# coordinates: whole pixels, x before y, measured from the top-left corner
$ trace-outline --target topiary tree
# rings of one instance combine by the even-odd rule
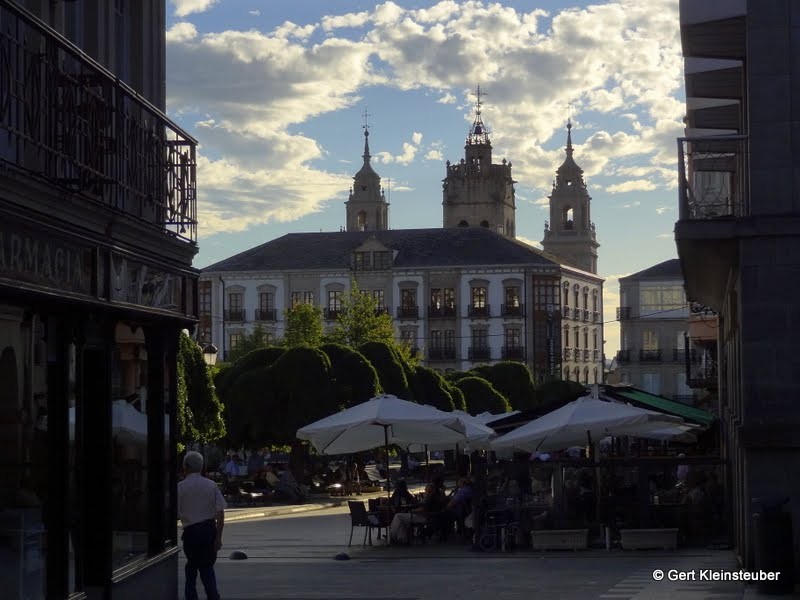
[[[465,411],[467,410],[466,402],[465,397],[463,393],[460,388],[454,384],[448,383],[449,391],[453,400],[454,405],[455,409]]]
[[[201,348],[188,334],[180,333],[176,363],[178,407],[177,412],[178,428],[177,437],[180,444],[191,442],[209,443],[225,436],[225,425],[222,414],[223,407],[217,395],[208,367],[205,362]]]
[[[225,396],[225,416],[230,446],[256,447],[270,444],[274,438],[281,437],[283,428],[273,393],[274,383],[271,367],[263,366],[253,368],[240,374],[232,383]]]
[[[487,380],[474,376],[460,379],[455,385],[459,388],[464,395],[468,412],[473,415],[479,414],[487,411],[491,413],[501,413],[510,411],[510,407],[506,398],[496,390],[493,387]]]
[[[432,369],[424,366],[418,366],[414,368],[414,374],[412,380],[412,387],[414,391],[414,395],[418,402],[431,405],[441,410],[448,411],[452,411],[455,406],[450,390],[449,384],[443,379],[441,375]]]
[[[229,351],[226,362],[236,362],[238,359],[256,349],[266,347],[268,344],[266,333],[261,325],[257,324],[252,333],[243,335],[235,348]]]
[[[244,373],[255,368],[271,366],[285,351],[285,348],[271,346],[256,349],[242,356],[236,362],[227,364],[220,371],[215,378],[215,383],[219,394],[224,399],[228,390],[238,377]]]
[[[407,367],[402,364],[398,355],[389,344],[381,342],[369,342],[359,347],[358,351],[369,361],[378,373],[381,389],[387,394],[392,394],[402,399],[411,400],[412,396],[406,372]]]
[[[444,377],[447,381],[451,383],[455,383],[464,378],[478,376],[474,370],[472,371],[453,371],[446,373]]]
[[[578,382],[553,379],[542,383],[535,388],[537,407],[543,409],[547,408],[552,410],[579,398],[586,394],[586,387]]]
[[[330,343],[320,346],[320,350],[326,354],[331,364],[331,371],[337,406],[340,410],[368,400],[381,392],[381,388],[378,373],[369,361],[361,353],[342,345]]]
[[[533,378],[529,369],[524,363],[513,361],[504,361],[489,365],[481,365],[471,370],[491,383],[494,388],[506,397],[513,410],[528,410],[536,407],[536,396]]]

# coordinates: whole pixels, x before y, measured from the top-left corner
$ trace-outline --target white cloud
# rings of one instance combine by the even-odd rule
[[[444,156],[441,150],[437,149],[430,149],[424,156],[424,160],[439,161],[444,161]]]
[[[674,210],[674,207],[670,206],[660,206],[655,209],[657,214],[661,215],[662,214],[666,213],[668,211]]]
[[[622,209],[623,208],[627,209],[637,207],[641,205],[641,201],[637,200],[627,204],[622,205]]]
[[[418,147],[422,140],[422,134],[418,132],[414,132],[412,135],[412,142],[415,146],[416,144]]]
[[[257,9],[253,10],[248,11],[248,15],[249,14],[252,16],[259,16],[261,15],[261,11]]]
[[[201,129],[201,153],[220,158],[213,164],[218,173],[226,169],[236,176],[231,180],[251,193],[227,190],[223,177],[214,180],[217,189],[202,191],[216,208],[230,216],[229,221],[212,221],[222,227],[237,227],[316,210],[349,188],[349,179],[310,166],[327,151],[313,139],[288,128],[322,115],[354,106],[367,86],[384,86],[399,94],[411,89],[424,89],[441,104],[454,106],[468,122],[472,112],[457,105],[479,81],[489,85],[484,117],[491,127],[495,154],[512,160],[515,179],[531,190],[548,189],[555,169],[564,158],[564,99],[573,100],[575,158],[589,178],[602,173],[624,180],[609,187],[608,193],[675,188],[675,138],[683,134],[682,63],[676,0],[618,0],[554,13],[543,27],[543,10],[522,11],[499,3],[444,0],[424,9],[407,10],[390,1],[361,12],[325,16],[316,24],[283,23],[273,31],[213,31],[200,34],[188,23],[173,25],[168,36],[168,103],[171,114],[206,115],[214,124]],[[412,136],[399,153],[380,152],[381,160],[408,165],[418,153],[430,160],[448,158],[439,146],[422,147]],[[581,129],[581,118],[587,109],[617,117],[603,131]],[[216,0],[172,0],[178,16],[209,10]],[[294,199],[306,187],[308,200],[283,204],[283,193]],[[362,28],[356,40],[345,38],[342,28]],[[486,31],[503,31],[488,44],[482,42]],[[304,174],[302,180],[278,174],[284,171]],[[328,35],[321,42],[311,34],[320,29]],[[241,211],[238,202],[253,203]],[[244,172],[260,173],[248,180]]]
[[[166,31],[166,39],[168,43],[181,43],[190,41],[197,37],[198,33],[196,28],[193,24],[186,22],[178,22]]]
[[[201,13],[210,9],[219,0],[171,0],[175,7],[175,15],[178,17],[185,17],[191,14]]]
[[[607,192],[612,194],[636,191],[651,191],[656,189],[656,185],[651,181],[639,179],[641,180],[630,180],[622,183],[610,185],[606,189]]]
[[[406,166],[410,164],[414,159],[419,149],[419,146],[422,141],[422,134],[418,132],[413,132],[411,138],[412,141],[403,143],[403,152],[397,155],[392,155],[390,152],[382,151],[375,154],[375,159],[382,164],[389,164],[394,163]]]
[[[405,185],[396,185],[398,186],[391,187],[390,190],[392,192],[405,192],[414,191],[415,188]]]
[[[659,235],[655,236],[659,239],[666,239],[673,240],[674,238],[674,233],[665,233],[661,234],[657,234]]]
[[[516,239],[530,246],[534,247],[538,249],[542,249],[542,246],[540,242],[523,237],[517,236]]]

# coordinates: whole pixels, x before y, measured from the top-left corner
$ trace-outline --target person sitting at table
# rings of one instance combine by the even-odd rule
[[[425,499],[421,505],[413,509],[409,512],[398,512],[394,516],[389,527],[389,534],[390,540],[394,543],[407,543],[409,538],[409,531],[413,524],[424,524],[428,522],[429,518],[433,518],[440,513],[443,507],[440,494],[436,490],[433,484],[429,483],[425,489]]]
[[[398,510],[404,506],[417,504],[417,499],[409,492],[406,480],[398,480],[396,483],[396,487],[390,499],[390,503],[393,509]]]
[[[442,513],[443,539],[446,538],[449,531],[452,527],[453,523],[459,525],[459,531],[463,530],[463,522],[466,517],[472,510],[473,489],[471,480],[468,478],[462,478],[459,482],[459,488],[450,500]]]
[[[267,483],[271,488],[275,489],[281,480],[275,472],[275,468],[270,464],[265,465],[264,477]]]

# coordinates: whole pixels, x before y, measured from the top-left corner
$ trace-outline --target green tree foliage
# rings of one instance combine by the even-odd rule
[[[392,394],[402,399],[413,400],[405,368],[399,355],[392,344],[381,342],[371,341],[360,346],[358,350],[373,366],[378,374],[382,390],[387,394]]]
[[[432,369],[424,366],[415,366],[412,381],[412,386],[416,400],[421,403],[431,405],[441,410],[448,411],[452,411],[455,407],[451,391],[450,385],[443,379],[441,375]]]
[[[536,396],[533,378],[529,368],[521,362],[509,361],[503,361],[489,365],[480,365],[471,371],[490,382],[495,389],[506,397],[513,410],[528,410],[536,407]]]
[[[225,424],[222,416],[223,408],[217,396],[209,369],[205,363],[201,347],[186,334],[180,333],[177,356],[178,437],[179,443],[195,442],[206,443],[221,439],[225,434]]]
[[[465,411],[467,410],[466,402],[465,397],[463,393],[459,387],[454,384],[448,382],[449,388],[450,393],[454,404],[455,409]]]
[[[378,311],[378,301],[369,294],[361,292],[356,281],[352,279],[350,292],[344,296],[342,303],[342,309],[338,314],[336,325],[330,337],[333,342],[352,347],[357,348],[369,342],[382,342],[388,344],[395,344],[395,332],[392,317],[388,313]]]
[[[284,311],[286,326],[283,341],[284,346],[292,347],[304,345],[314,347],[318,346],[322,343],[323,335],[322,312],[320,308],[311,304],[301,303]]]
[[[222,367],[215,378],[215,383],[219,394],[224,398],[231,385],[236,381],[239,376],[257,367],[266,367],[271,365],[282,356],[285,351],[282,347],[268,346],[256,349],[242,356],[235,363],[228,363]]]
[[[453,371],[449,373],[445,374],[445,379],[449,382],[454,384],[463,379],[467,377],[472,377],[476,376],[476,372],[474,371]]]
[[[378,374],[370,362],[360,353],[348,347],[337,344],[330,343],[320,346],[320,350],[326,354],[331,364],[331,371],[337,407],[343,409],[365,401],[380,393],[381,389]]]
[[[236,347],[228,353],[227,362],[235,362],[240,358],[254,350],[268,346],[266,333],[261,325],[257,324],[252,333],[243,335]]]
[[[586,394],[586,386],[573,381],[555,380],[556,379],[541,383],[536,388],[537,407],[544,409],[548,409],[553,410]]]
[[[460,379],[455,385],[461,390],[465,398],[467,410],[470,414],[475,415],[483,412],[498,413],[508,412],[511,410],[507,399],[501,394],[486,380],[473,376]]]
[[[223,397],[225,402],[225,417],[230,445],[235,446],[256,447],[270,442],[276,435],[280,435],[281,424],[280,413],[276,413],[277,407],[274,398],[274,379],[271,367],[262,366],[253,368],[240,374],[230,385]]]

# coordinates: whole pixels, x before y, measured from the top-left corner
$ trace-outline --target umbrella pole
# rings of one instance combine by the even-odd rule
[[[426,443],[425,447],[426,467],[426,483],[431,481],[430,480],[430,464],[429,466],[430,454],[428,449],[428,445]]]
[[[389,456],[389,452],[388,429],[388,425],[383,425],[384,429],[385,445],[385,456],[386,478],[386,487],[387,495],[390,495],[390,483]]]

